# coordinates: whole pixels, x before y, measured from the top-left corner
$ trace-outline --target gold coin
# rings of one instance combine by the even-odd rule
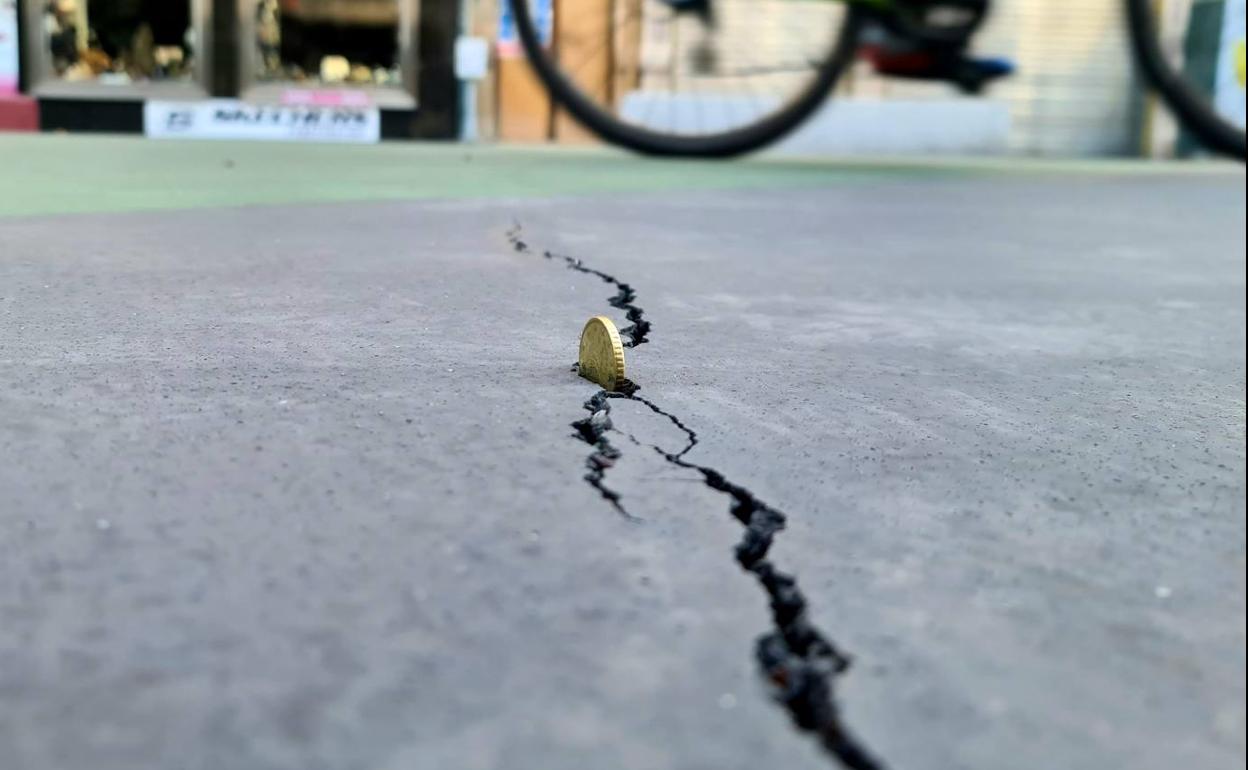
[[[605,316],[595,316],[586,323],[581,336],[579,351],[579,374],[608,390],[614,390],[625,378],[624,349],[618,332],[613,322]]]

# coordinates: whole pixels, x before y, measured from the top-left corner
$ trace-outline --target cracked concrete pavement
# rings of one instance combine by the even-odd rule
[[[1239,768],[1245,759],[1244,188],[1241,170],[1204,174],[898,174],[800,189],[606,192],[563,197],[332,203],[0,219],[0,755],[6,770],[174,768],[268,770],[813,770],[833,766],[770,699],[752,654],[768,623],[767,599],[732,560],[741,532],[722,495],[621,436],[609,479],[639,523],[618,516],[584,480],[586,448],[570,427],[597,388],[568,372],[585,318],[611,313],[611,285],[510,247],[505,232],[519,220],[531,245],[575,257],[630,284],[652,325],[647,344],[628,350],[629,377],[699,434],[689,460],[717,468],[790,517],[775,558],[801,580],[813,622],[854,659],[836,689],[845,722],[889,768]],[[642,403],[612,402],[614,424],[643,441],[679,449],[685,436]]]

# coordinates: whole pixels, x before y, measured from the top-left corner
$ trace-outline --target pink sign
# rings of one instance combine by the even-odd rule
[[[368,93],[359,90],[345,89],[288,89],[282,92],[281,103],[288,106],[345,107],[371,107],[372,101]]]
[[[19,63],[17,43],[17,12],[15,0],[0,0],[0,96],[17,94],[18,88],[18,73]]]

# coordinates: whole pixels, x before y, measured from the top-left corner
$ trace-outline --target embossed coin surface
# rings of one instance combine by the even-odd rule
[[[605,316],[596,316],[589,320],[582,331],[579,350],[579,374],[608,390],[614,390],[625,378],[624,349],[618,332],[613,322]]]

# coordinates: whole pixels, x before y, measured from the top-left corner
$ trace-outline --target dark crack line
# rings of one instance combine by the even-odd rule
[[[623,454],[612,444],[608,435],[612,428],[609,415],[609,408],[602,391],[584,403],[584,407],[591,415],[570,425],[576,432],[572,435],[594,448],[586,458],[584,479],[613,509],[627,520],[636,522],[641,520],[629,512],[623,503],[621,493],[606,484],[607,472]],[[625,307],[629,318],[637,320],[621,334],[629,335],[624,345],[632,347],[646,342],[645,336],[650,324],[644,320],[642,310],[630,304],[636,295],[630,286],[622,284],[611,277],[586,267],[575,260],[564,257],[565,263],[570,269],[597,276],[619,288],[619,293],[609,301],[614,307]],[[526,254],[531,253],[530,246],[522,239],[522,227],[517,221],[506,235],[515,252]],[[634,393],[637,387],[627,380],[617,385],[622,393]],[[555,260],[554,256],[548,251],[542,255],[548,260]],[[572,366],[573,373],[579,372],[579,363]]]
[[[630,284],[621,281],[611,275],[586,266],[578,259],[545,251],[542,256],[551,260],[563,260],[568,268],[582,273],[595,276],[617,288],[617,293],[607,301],[611,306],[624,311],[630,324],[619,331],[624,348],[632,348],[648,342],[648,335],[651,329],[651,323],[645,319],[643,309],[635,304],[636,293]]]
[[[835,697],[833,680],[849,670],[851,659],[813,625],[808,616],[808,602],[795,577],[780,571],[767,556],[777,536],[786,526],[787,516],[709,466],[692,463],[682,457],[698,443],[696,433],[648,399],[631,394],[599,392],[596,396],[605,407],[604,423],[611,427],[609,399],[622,399],[638,402],[672,421],[688,438],[684,450],[676,454],[626,433],[631,442],[651,448],[673,466],[698,472],[706,486],[731,498],[730,513],[746,530],[735,549],[737,564],[745,571],[753,574],[768,596],[774,629],[756,642],[755,658],[774,690],[774,698],[786,707],[796,727],[817,737],[823,747],[850,770],[884,770],[884,765],[872,756],[844,725]]]
[[[673,456],[678,459],[683,457],[699,443],[698,435],[677,417],[661,408],[653,402],[643,397],[636,395],[636,386],[632,392],[621,392],[607,393],[607,397],[631,400],[643,404],[655,413],[665,418],[675,425],[686,437],[686,444],[684,448]],[[654,448],[652,445],[644,445]]]
[[[746,530],[734,550],[739,567],[754,576],[769,599],[773,629],[756,641],[754,657],[773,688],[775,700],[784,705],[796,727],[817,737],[823,748],[849,770],[884,770],[885,766],[872,756],[844,725],[834,691],[835,679],[849,669],[851,660],[809,620],[808,602],[795,577],[779,570],[768,557],[777,535],[786,528],[787,516],[714,468],[684,459],[699,444],[698,434],[677,416],[637,394],[638,386],[626,380],[614,391],[600,390],[582,405],[590,416],[572,423],[576,437],[595,448],[586,461],[586,481],[621,514],[633,521],[639,520],[623,507],[621,494],[605,484],[606,472],[623,454],[609,439],[611,432],[619,432],[637,445],[650,448],[675,468],[697,472],[706,486],[731,498],[729,512]],[[675,454],[615,427],[610,416],[612,399],[635,401],[671,422],[686,437],[685,446]],[[610,275],[584,265],[581,260],[545,251],[542,255],[549,260],[562,259],[568,268],[597,277],[619,289],[609,304],[625,311],[632,325],[621,332],[630,348],[645,343],[651,326],[635,303],[636,293],[631,286]],[[518,222],[507,235],[516,252],[530,253]]]
[[[612,275],[587,266],[579,259],[563,255],[559,255],[547,250],[542,253],[545,259],[555,261],[563,261],[567,268],[584,274],[596,276],[604,282],[616,287],[617,293],[607,300],[611,306],[623,311],[630,324],[619,331],[624,348],[636,347],[647,342],[652,323],[645,319],[644,310],[635,304],[637,294],[630,284],[621,281]],[[522,231],[518,223],[507,234],[509,241],[517,252],[530,253],[530,247],[521,237]]]
[[[607,486],[605,482],[606,473],[622,455],[621,451],[610,442],[609,434],[613,427],[610,417],[610,409],[606,391],[599,391],[582,406],[590,412],[590,416],[572,423],[577,438],[594,447],[594,451],[586,458],[585,464],[587,471],[584,478],[618,513],[631,521],[640,520],[628,512],[622,503],[620,493]]]
[[[585,459],[586,473],[583,478],[620,514],[630,521],[641,521],[624,507],[621,493],[606,484],[607,472],[623,454],[611,443],[608,434],[613,428],[610,421],[607,391],[602,391],[583,404],[590,416],[571,423],[575,437],[591,446],[594,450]],[[624,309],[633,323],[621,333],[627,337],[623,344],[631,348],[646,342],[650,326],[641,308],[631,304],[637,295],[632,287],[603,272],[587,267],[579,260],[569,257],[557,257],[547,250],[542,255],[548,260],[562,259],[568,268],[597,277],[617,287],[618,293],[607,301],[613,306]],[[627,379],[617,385],[617,393],[620,397],[633,396],[662,413],[690,437],[690,444],[681,452],[680,457],[696,444],[696,435],[672,415],[664,413],[651,403],[634,395],[638,387]],[[516,253],[529,254],[533,251],[523,237],[523,229],[518,221],[505,235]],[[572,364],[572,372],[577,374],[580,364]]]

